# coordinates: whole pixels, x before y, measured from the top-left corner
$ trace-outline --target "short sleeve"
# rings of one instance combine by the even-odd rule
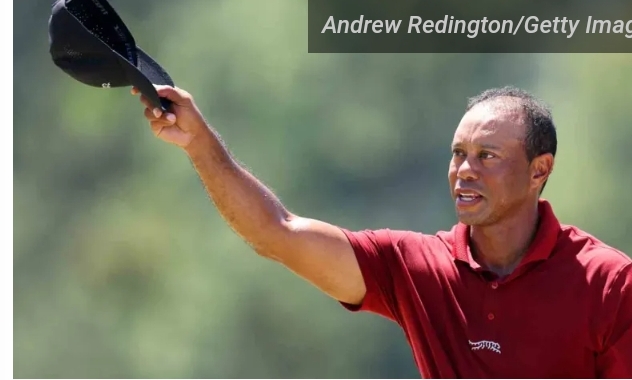
[[[611,317],[607,319],[611,321],[608,333],[605,339],[605,350],[597,356],[597,378],[632,378],[632,264],[627,264],[618,274],[616,278],[612,283],[607,292],[604,305],[604,312]]]
[[[402,256],[398,246],[400,241],[407,233],[406,231],[398,231],[386,229],[375,230],[351,231],[342,229],[352,246],[363,277],[366,289],[366,295],[360,304],[356,305],[340,302],[343,307],[352,312],[365,311],[377,314],[394,321],[398,320],[398,312],[396,291],[393,279],[404,267]]]

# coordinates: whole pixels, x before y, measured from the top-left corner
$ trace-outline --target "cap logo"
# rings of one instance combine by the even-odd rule
[[[108,82],[102,84],[102,88],[111,88],[111,84]]]
[[[130,42],[127,39],[124,32],[118,25],[114,25],[114,29],[120,38],[120,39],[125,45],[126,52],[127,54],[127,58],[131,63],[135,63],[133,57],[133,49]]]

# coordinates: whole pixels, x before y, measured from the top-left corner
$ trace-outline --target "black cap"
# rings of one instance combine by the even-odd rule
[[[56,66],[75,79],[90,86],[108,88],[134,86],[156,107],[166,111],[170,103],[167,99],[159,97],[153,85],[165,85],[174,86],[172,79],[160,65],[138,47],[130,32],[123,22],[106,0],[57,0],[53,5],[52,12],[49,22],[49,37],[50,53]]]

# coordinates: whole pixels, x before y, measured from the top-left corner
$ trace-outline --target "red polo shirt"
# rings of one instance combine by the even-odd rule
[[[458,223],[452,230],[430,235],[407,231],[380,230],[352,232],[344,230],[353,247],[366,283],[367,295],[360,306],[344,305],[348,310],[374,312],[395,322],[403,329],[423,378],[632,378],[632,259],[574,226],[560,225],[549,203],[542,199],[539,206],[541,222],[533,243],[517,269],[501,281],[474,262],[468,246],[468,227]]]

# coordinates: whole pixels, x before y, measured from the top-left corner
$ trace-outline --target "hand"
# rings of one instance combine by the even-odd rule
[[[150,122],[151,129],[155,135],[164,141],[174,144],[182,148],[189,146],[194,139],[203,132],[208,129],[205,121],[201,113],[195,104],[192,96],[185,91],[181,89],[168,86],[159,86],[155,86],[159,96],[169,99],[172,103],[169,112],[163,112],[157,108],[153,108],[148,99],[143,95],[139,96],[141,102],[145,107],[144,117]],[[137,88],[132,88],[131,92],[134,96],[140,93]]]

